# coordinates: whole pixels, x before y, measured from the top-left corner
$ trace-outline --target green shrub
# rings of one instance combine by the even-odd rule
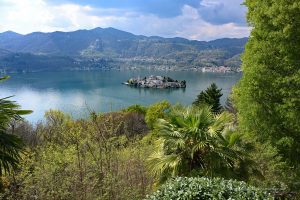
[[[274,199],[271,195],[264,191],[260,189],[248,185],[244,182],[237,181],[233,180],[226,180],[219,178],[207,179],[209,178],[193,178],[179,177],[169,181],[164,185],[159,188],[153,195],[147,196],[146,200],[168,200],[172,199],[181,200],[221,200],[225,199],[246,200],[265,200]]]
[[[129,106],[128,108],[124,109],[123,108],[123,112],[134,112],[139,113],[145,115],[147,111],[147,108],[143,106],[137,104],[135,105]]]
[[[162,102],[158,102],[149,106],[146,113],[145,119],[147,124],[150,129],[153,129],[154,127],[154,125],[157,121],[157,119],[166,117],[165,116],[167,111],[171,108],[171,104],[167,101],[160,101]]]

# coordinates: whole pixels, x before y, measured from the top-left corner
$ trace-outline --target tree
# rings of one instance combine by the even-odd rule
[[[146,112],[145,119],[146,122],[149,128],[152,129],[154,126],[157,120],[157,119],[162,118],[166,115],[165,114],[167,111],[171,106],[169,102],[167,101],[162,101],[157,103],[156,103],[150,106],[149,107]]]
[[[252,31],[243,56],[242,61],[243,77],[237,86],[234,90],[235,101],[237,106],[240,130],[256,138],[263,143],[267,141],[278,150],[278,154],[288,163],[293,171],[298,171],[298,181],[300,174],[300,88],[300,58],[299,54],[300,50],[300,0],[267,0],[263,1],[259,0],[246,0],[245,4],[248,8],[247,20],[252,27]]]
[[[233,116],[226,112],[224,112],[218,115],[213,114],[208,106],[204,106],[199,109],[194,107],[172,110],[167,119],[159,119],[156,127],[159,139],[157,143],[156,150],[148,159],[150,170],[160,177],[160,182],[163,182],[173,176],[191,176],[196,175],[211,176],[215,176],[221,173],[225,174],[233,167],[234,161],[241,158],[241,152],[235,149],[235,145],[239,139],[239,134],[238,134],[232,130],[232,124]]]
[[[214,83],[212,83],[206,90],[201,92],[197,97],[197,98],[193,103],[193,105],[198,106],[200,106],[204,104],[211,106],[214,113],[220,113],[222,109],[222,107],[220,103],[220,98],[223,94],[221,92],[222,89],[218,89],[217,85]]]
[[[226,101],[224,106],[224,110],[225,110],[230,113],[234,115],[234,124],[237,125],[237,110],[234,104],[232,94],[226,99]]]
[[[3,172],[10,172],[13,168],[17,167],[20,157],[20,153],[23,149],[23,143],[21,139],[13,134],[9,134],[8,131],[10,124],[11,120],[20,120],[22,115],[32,113],[28,110],[19,110],[20,106],[13,101],[9,100],[10,97],[0,98],[0,177]],[[0,81],[7,79],[9,77],[0,78]]]

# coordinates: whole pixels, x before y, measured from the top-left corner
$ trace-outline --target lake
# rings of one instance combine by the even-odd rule
[[[75,118],[83,118],[88,116],[89,110],[94,110],[98,112],[104,112],[118,110],[136,104],[148,105],[163,100],[167,100],[173,103],[180,103],[186,105],[191,104],[199,93],[204,90],[214,81],[221,89],[224,95],[221,100],[224,103],[234,84],[241,78],[242,74],[238,73],[207,73],[187,71],[182,72],[176,71],[153,71],[149,70],[133,71],[128,71],[75,71],[53,72],[44,72],[20,74],[12,74],[10,79],[0,84],[0,98],[8,96],[15,95],[12,99],[16,101],[21,105],[23,109],[30,109],[34,111],[33,114],[26,116],[26,119],[32,122],[42,120],[45,112],[50,109],[59,109],[70,114]],[[167,76],[179,80],[186,80],[187,84],[187,88],[183,89],[162,89],[134,88],[120,84],[132,77],[157,75]]]

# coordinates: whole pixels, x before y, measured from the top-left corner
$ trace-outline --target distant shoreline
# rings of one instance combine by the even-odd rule
[[[177,69],[179,68],[173,69],[163,69],[144,67],[139,68],[133,67],[135,68],[106,68],[102,69],[98,68],[90,68],[78,69],[80,68],[74,69],[54,70],[42,70],[32,71],[34,70],[26,71],[27,70],[19,71],[8,71],[0,70],[0,75],[13,74],[20,74],[31,73],[50,72],[58,72],[77,71],[149,71],[166,72],[170,72],[174,71],[178,72],[183,71],[190,71],[206,73],[221,73],[225,74],[236,73],[242,73],[242,70],[238,69],[239,70],[229,71],[213,71],[215,70],[209,71],[211,70],[204,71],[200,68],[194,69],[195,68],[187,69]]]

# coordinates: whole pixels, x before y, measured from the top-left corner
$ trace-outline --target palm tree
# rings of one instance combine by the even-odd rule
[[[12,134],[9,134],[8,131],[10,124],[13,120],[20,120],[22,115],[28,114],[32,112],[28,110],[20,110],[18,105],[13,101],[9,100],[10,97],[0,98],[0,177],[4,171],[6,173],[17,167],[20,158],[20,154],[22,151],[24,146],[22,140],[18,137]],[[0,78],[0,81],[7,79],[9,77]]]
[[[168,119],[159,119],[156,126],[159,138],[156,145],[156,151],[148,158],[148,164],[153,173],[159,177],[161,182],[163,182],[170,177],[175,176],[217,176],[220,174],[224,174],[232,168],[235,160],[241,159],[241,152],[234,148],[240,137],[235,131],[234,133],[232,125],[233,119],[233,115],[226,112],[215,115],[208,106],[198,107],[178,108],[171,111]]]

